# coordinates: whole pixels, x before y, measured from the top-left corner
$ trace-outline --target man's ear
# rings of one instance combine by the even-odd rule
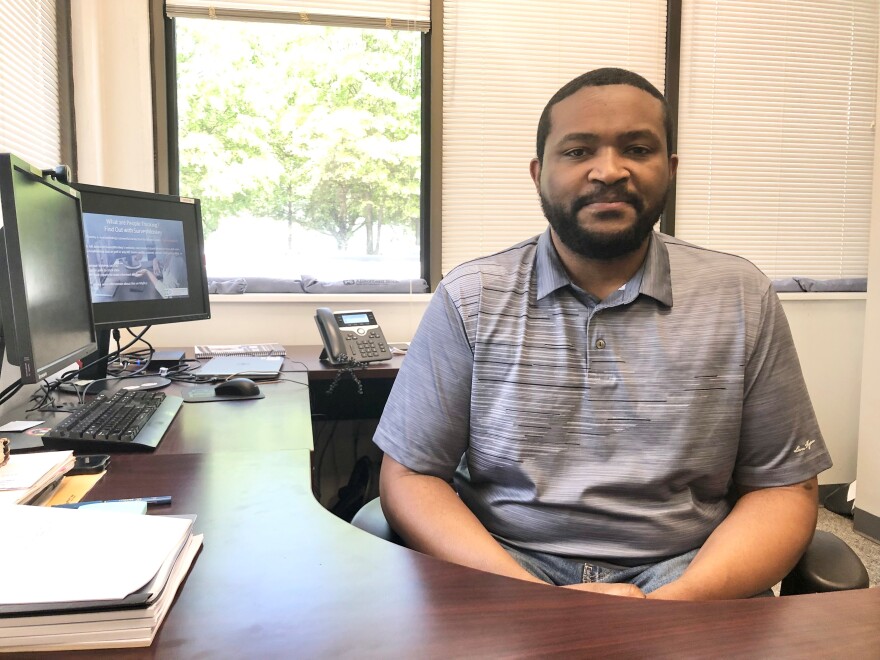
[[[530,174],[536,188],[536,190],[540,195],[540,184],[541,164],[537,158],[533,158],[530,163]]]
[[[676,174],[679,161],[677,154],[672,154],[669,158],[669,163],[670,179],[673,180]]]

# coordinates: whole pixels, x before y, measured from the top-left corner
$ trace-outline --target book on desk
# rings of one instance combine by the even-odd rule
[[[38,651],[150,646],[201,546],[202,537],[192,533],[192,518],[10,505],[0,508],[0,525],[4,539],[0,546],[0,565],[5,567],[3,580],[0,584],[0,651]]]

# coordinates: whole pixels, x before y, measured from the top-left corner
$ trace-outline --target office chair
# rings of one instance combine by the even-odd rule
[[[816,530],[812,541],[804,554],[794,568],[782,581],[780,591],[781,596],[811,593],[820,593],[867,588],[869,584],[869,576],[863,563],[851,548],[841,539],[832,533],[821,530]],[[402,539],[389,525],[382,511],[378,497],[369,501],[354,515],[351,524],[375,536],[400,545],[405,545]]]

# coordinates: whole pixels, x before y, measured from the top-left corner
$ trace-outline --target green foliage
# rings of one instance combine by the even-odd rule
[[[332,236],[340,249],[346,249],[356,231],[365,228],[367,254],[379,254],[382,225],[397,225],[417,232],[419,213],[421,138],[420,36],[416,33],[309,26],[178,19],[177,49],[181,191],[202,199],[206,233],[216,229],[220,218],[248,213],[298,225]]]

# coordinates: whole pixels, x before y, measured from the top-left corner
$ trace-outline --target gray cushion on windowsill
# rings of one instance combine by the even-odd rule
[[[776,292],[804,292],[796,278],[781,278],[772,280],[772,285]]]
[[[322,281],[308,275],[303,275],[302,280],[306,293],[424,293],[428,291],[428,286],[424,279],[391,279],[371,278],[347,279],[336,281]]]
[[[304,293],[301,281],[292,279],[264,277],[231,278],[209,277],[209,293],[216,294],[266,293]]]
[[[208,284],[208,290],[209,294],[243,294],[247,289],[248,284],[246,278],[233,278],[231,279],[209,279]]]
[[[772,279],[773,288],[778,292],[867,292],[867,278],[839,278],[822,280],[796,276],[791,278]]]
[[[794,278],[799,282],[803,290],[809,292],[863,292],[867,291],[867,278],[841,278],[821,280],[801,277]]]

